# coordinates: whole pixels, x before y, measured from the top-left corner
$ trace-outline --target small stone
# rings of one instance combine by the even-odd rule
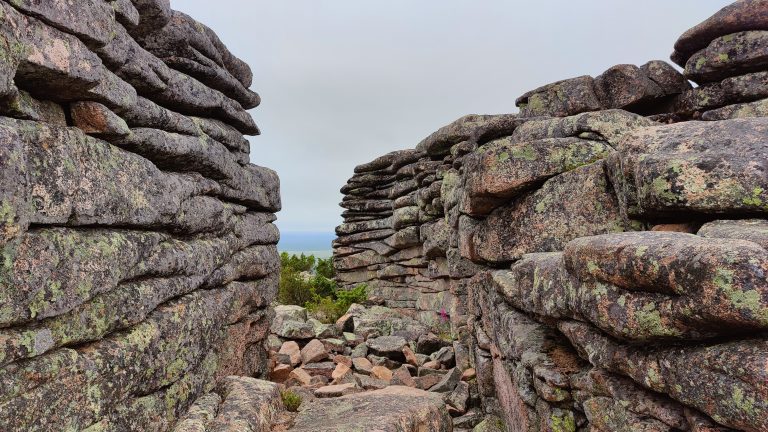
[[[415,383],[417,388],[424,390],[428,390],[430,388],[434,386],[441,381],[443,376],[438,374],[432,374],[428,375],[425,375],[414,378]]]
[[[399,362],[405,362],[405,357],[403,353],[403,348],[407,346],[408,342],[403,337],[395,336],[382,336],[366,341],[370,352],[378,356],[386,357]]]
[[[422,363],[410,347],[407,346],[403,348],[403,354],[407,363],[416,367],[420,367]]]
[[[336,364],[332,362],[324,362],[320,363],[312,363],[303,365],[302,367],[309,375],[313,376],[322,376],[330,379],[333,372],[336,368]]]
[[[302,368],[292,370],[289,375],[289,379],[295,380],[297,382],[301,385],[304,386],[310,385],[312,377],[307,371]]]
[[[471,409],[466,413],[459,417],[453,419],[454,431],[461,429],[472,429],[484,420],[485,416],[482,410],[476,409]]]
[[[447,345],[447,343],[432,333],[428,333],[419,337],[417,341],[416,348],[416,352],[422,354],[430,354],[437,351],[442,347]]]
[[[457,368],[453,368],[444,375],[439,383],[429,389],[429,391],[443,393],[452,392],[460,380],[461,376],[461,371]]]
[[[328,377],[323,375],[315,375],[317,376],[312,376],[311,383],[310,381],[310,386],[314,388],[318,388],[327,385],[330,381]]]
[[[267,349],[271,352],[278,352],[282,346],[283,342],[277,335],[271,334],[269,336],[268,334],[266,345]]]
[[[312,339],[301,351],[301,356],[303,364],[314,363],[324,359],[328,358],[328,353],[324,345],[321,341],[317,339]]]
[[[270,374],[270,380],[274,382],[281,383],[285,382],[289,378],[290,374],[293,370],[292,366],[285,364],[278,364],[272,371]]]
[[[431,355],[432,360],[439,362],[442,365],[449,367],[453,366],[455,363],[455,356],[454,351],[452,347],[442,347],[436,352]]]
[[[473,428],[473,432],[506,432],[507,428],[504,421],[498,417],[494,416],[488,416]]]
[[[343,337],[345,341],[348,345],[355,346],[357,346],[363,342],[363,338],[362,337],[355,334],[354,333],[344,332]]]
[[[329,352],[341,353],[344,352],[345,342],[339,339],[330,338],[332,339],[322,339],[321,341],[325,347],[325,349]]]
[[[347,356],[343,355],[337,355],[333,357],[333,359],[334,363],[341,364],[343,364],[351,368],[353,366],[353,362],[351,358]]]
[[[410,387],[417,387],[416,383],[411,374],[409,370],[404,366],[402,366],[394,371],[393,370],[391,384],[394,385],[402,385]]]
[[[476,376],[476,372],[474,368],[469,368],[464,371],[461,376],[461,381],[469,381],[475,378]]]
[[[353,319],[354,315],[347,313],[341,317],[336,321],[335,326],[340,332],[350,333],[354,331]]]
[[[314,391],[314,395],[319,398],[337,397],[353,393],[360,391],[354,383],[348,383],[346,384],[341,384],[324,386],[319,388]]]
[[[424,369],[439,370],[441,366],[440,362],[433,360],[432,360],[422,364],[421,369]]]
[[[306,322],[308,317],[306,309],[300,306],[294,305],[279,305],[274,307],[275,315],[275,319],[281,318],[295,321]]]
[[[337,380],[343,377],[351,372],[351,369],[347,365],[339,363],[334,370],[331,375],[331,379],[336,380]]]
[[[469,384],[465,382],[459,382],[456,386],[454,390],[447,396],[446,401],[450,406],[456,409],[457,413],[462,414],[466,412],[467,408],[467,402],[469,398]]]
[[[289,364],[294,367],[298,366],[302,361],[302,357],[301,350],[298,344],[294,341],[287,341],[282,344],[279,350],[278,354],[283,355],[287,355],[289,359]]]
[[[366,375],[370,375],[373,368],[372,364],[367,358],[363,357],[359,357],[357,358],[353,358],[352,361],[355,370],[362,374]]]
[[[355,374],[355,378],[359,381],[361,387],[366,390],[378,390],[386,387],[390,384],[383,380],[364,375]]]
[[[387,382],[391,382],[393,375],[392,371],[382,366],[374,366],[371,371],[371,376],[374,378],[380,379]]]
[[[360,357],[366,357],[368,354],[368,348],[366,344],[365,343],[361,343],[353,348],[351,352],[351,354],[353,358]]]
[[[389,369],[395,369],[401,366],[401,363],[390,359],[385,357],[382,357],[370,354],[367,357],[371,362],[374,366],[381,366],[385,367]]]
[[[304,322],[277,317],[273,321],[271,328],[271,331],[277,335],[284,338],[289,339],[301,340],[313,338],[315,334],[311,324]]]
[[[418,368],[412,365],[408,364],[404,364],[400,367],[403,367],[407,369],[411,375],[412,376],[417,376],[418,372]]]
[[[318,320],[311,318],[306,321],[312,325],[315,333],[315,337],[320,339],[327,338],[334,338],[340,334],[335,325],[329,324],[324,324]]]
[[[464,343],[457,341],[453,343],[454,356],[455,360],[455,366],[463,371],[471,367],[471,355],[468,348]]]
[[[438,375],[442,377],[443,375],[447,374],[448,371],[444,369],[434,369],[422,367],[423,368],[419,368],[418,375],[419,376],[434,375]]]

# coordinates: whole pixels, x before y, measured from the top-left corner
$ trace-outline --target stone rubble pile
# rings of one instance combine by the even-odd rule
[[[272,223],[280,207],[279,182],[274,171],[249,163],[249,142],[244,136],[260,133],[247,110],[259,105],[259,96],[249,89],[253,78],[249,66],[233,55],[210,29],[186,15],[172,10],[168,0],[1,1],[0,9],[0,249],[0,431],[168,431],[200,394],[231,384],[224,378],[230,375],[254,376],[266,372],[267,360],[263,342],[269,330],[278,277],[277,229]]]
[[[474,370],[469,367],[470,359],[467,350],[454,351],[452,340],[432,333],[427,326],[392,309],[380,306],[365,306],[353,304],[347,313],[334,324],[325,324],[308,317],[306,309],[298,306],[276,306],[276,313],[267,342],[271,361],[269,379],[302,396],[302,407],[293,427],[285,430],[304,430],[302,417],[313,416],[329,405],[342,410],[342,406],[321,399],[351,396],[338,404],[360,403],[371,394],[387,394],[385,390],[393,386],[424,391],[423,397],[434,399],[436,393],[440,402],[437,411],[451,427],[444,430],[461,430],[473,427],[484,418],[478,409],[479,397]],[[373,416],[366,420],[373,426],[381,423]],[[396,390],[408,394],[409,390]],[[329,427],[328,431],[339,430]]]
[[[359,166],[343,189],[344,224],[338,227],[333,256],[339,283],[347,288],[363,282],[388,305],[432,328],[442,314],[448,315],[459,348],[468,351],[484,413],[499,416],[511,431],[768,431],[768,116],[768,62],[768,1],[739,0],[679,37],[673,58],[683,72],[662,61],[613,66],[599,76],[568,79],[530,91],[518,99],[519,114],[467,115],[433,133],[411,150],[396,151]]]

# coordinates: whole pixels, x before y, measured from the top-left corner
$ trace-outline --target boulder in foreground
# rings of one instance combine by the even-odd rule
[[[415,432],[420,431],[447,432],[452,430],[452,422],[441,396],[433,393],[402,386],[391,386],[381,390],[349,395],[336,398],[317,401],[297,416],[292,432],[362,432],[374,430],[384,432]]]

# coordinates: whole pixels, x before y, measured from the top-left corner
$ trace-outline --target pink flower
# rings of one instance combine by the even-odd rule
[[[445,308],[441,308],[439,312],[440,317],[442,321],[448,321],[449,317],[448,313],[446,312]]]

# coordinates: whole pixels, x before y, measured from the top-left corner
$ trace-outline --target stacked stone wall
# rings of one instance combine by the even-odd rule
[[[272,223],[280,206],[278,178],[273,171],[249,163],[249,136],[260,132],[246,110],[258,106],[260,97],[249,89],[253,77],[248,66],[229,51],[211,30],[185,14],[171,10],[168,0],[97,0],[53,1],[0,1],[0,277],[0,431],[166,431],[199,395],[214,388],[226,375],[259,375],[267,367],[263,344],[272,316],[269,305],[276,295],[279,261],[275,245],[280,234]]]
[[[518,97],[519,114],[468,115],[435,132],[411,150],[396,151],[359,166],[343,189],[344,224],[337,228],[334,259],[339,281],[345,286],[367,283],[372,294],[430,324],[439,325],[440,314],[449,313],[452,333],[471,352],[484,408],[505,418],[509,431],[768,431],[768,133],[768,62],[768,1],[740,0],[680,36],[672,58],[684,72],[663,61],[613,66],[597,77],[582,76],[543,86]]]

